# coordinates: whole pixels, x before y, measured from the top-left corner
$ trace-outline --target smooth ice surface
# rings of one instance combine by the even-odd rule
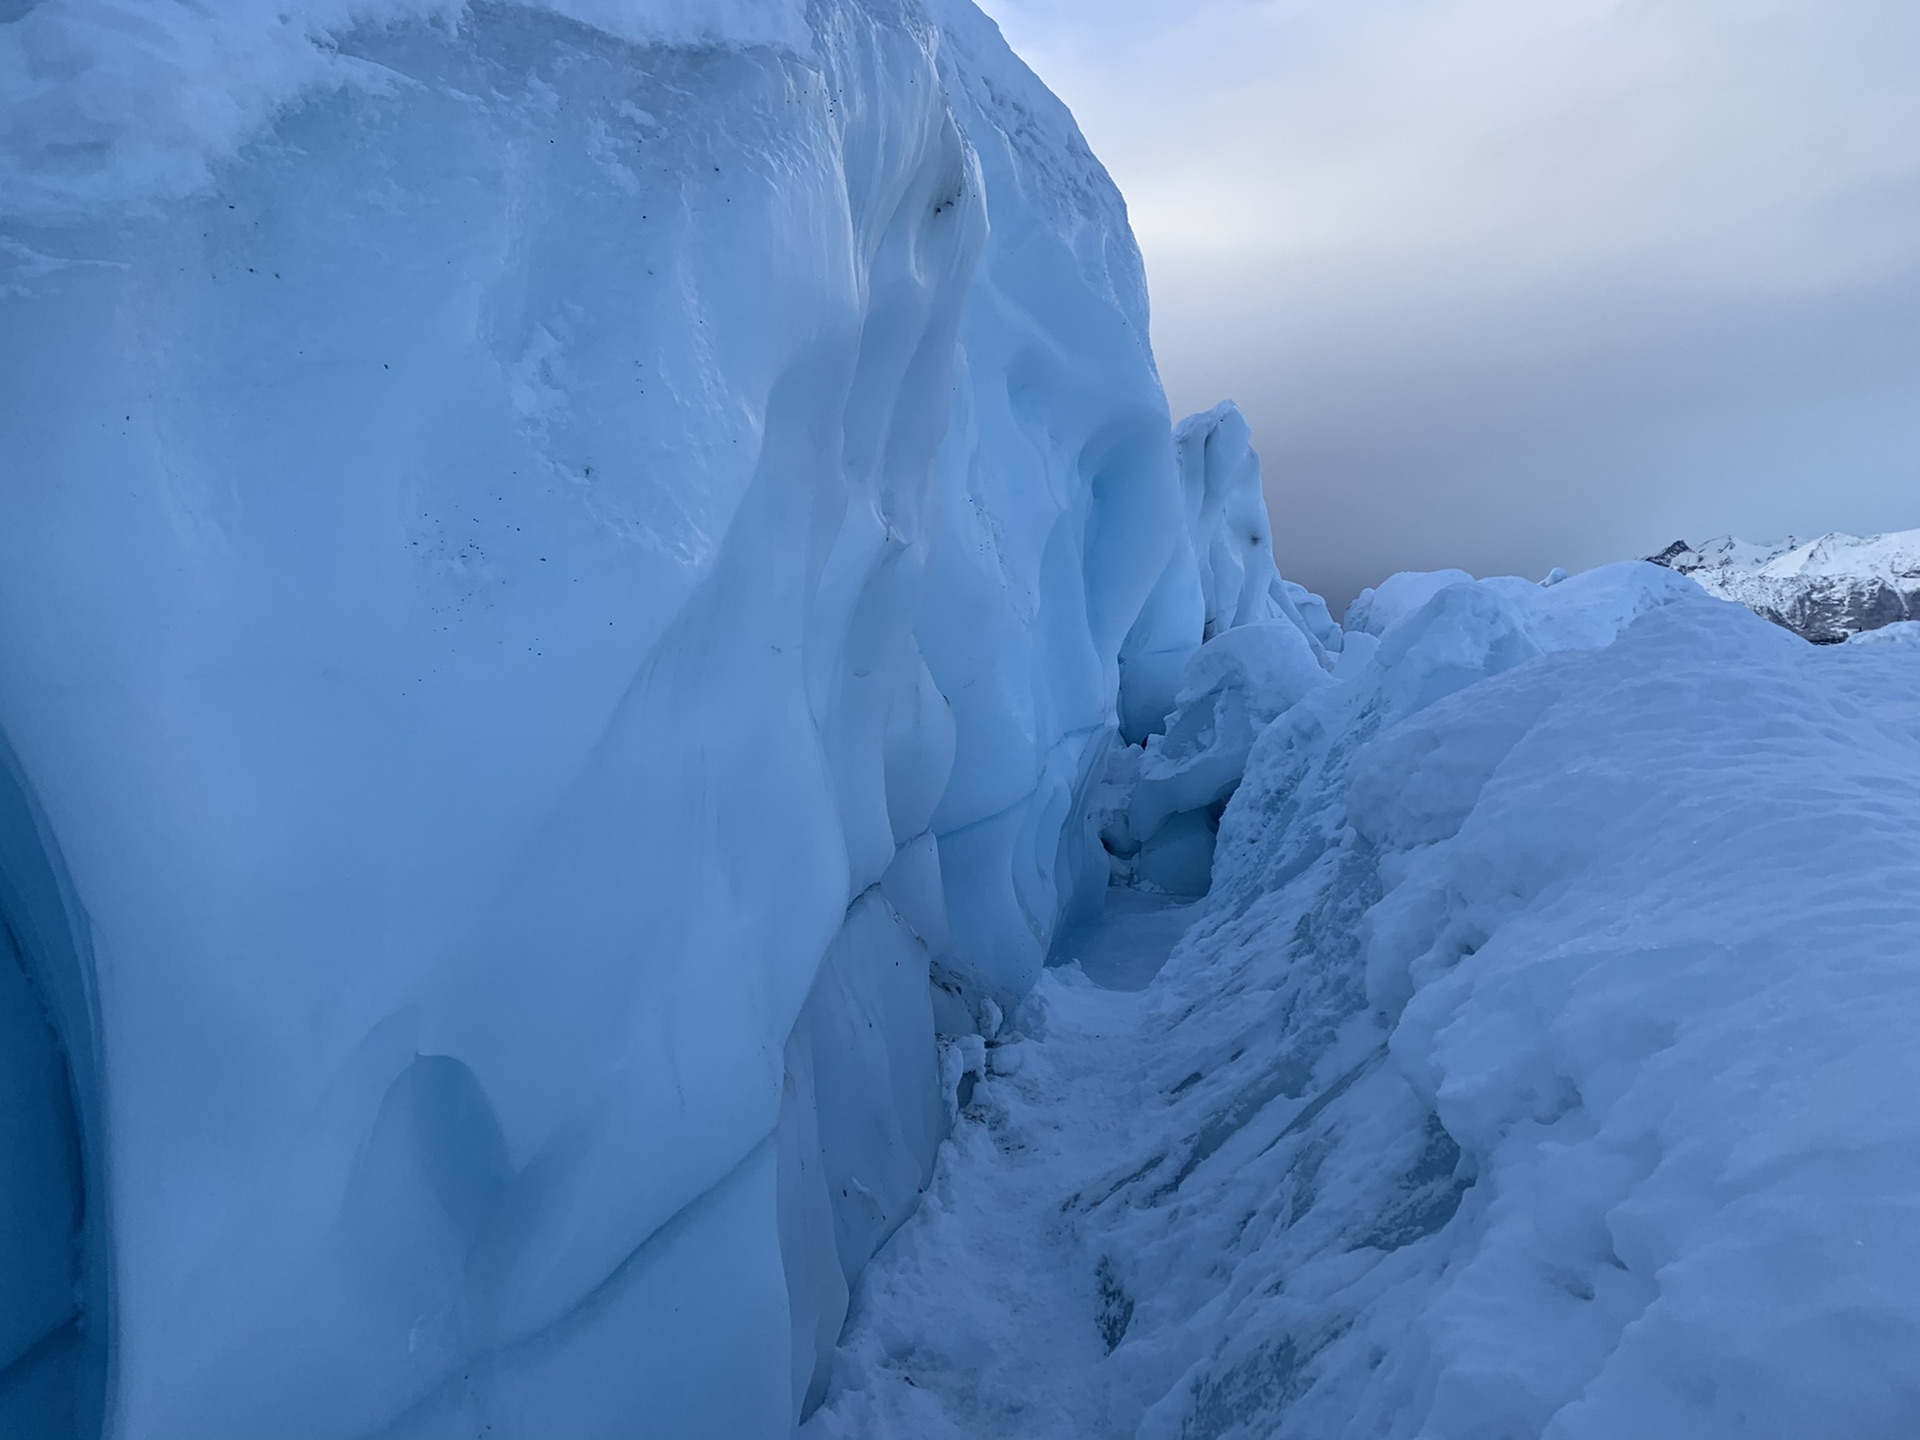
[[[10,928],[0,928],[0,1154],[7,1158],[0,1172],[0,1294],[7,1298],[0,1310],[0,1413],[24,1434],[35,1428],[54,1435],[71,1423],[61,1385],[77,1335],[76,1246],[85,1187],[77,1126],[60,1038]]]
[[[0,1110],[41,1183],[5,1192],[27,1236],[54,1237],[75,1167],[55,1164],[62,1083],[78,1126],[77,1351],[60,1405],[122,1437],[569,1435],[779,1436],[818,1392],[853,1274],[913,1206],[950,1113],[936,1031],[971,1032],[1032,985],[1063,916],[1097,913],[1109,873],[1086,803],[1117,729],[1121,649],[1168,570],[1198,564],[1123,204],[1065,113],[969,4],[902,0],[251,4],[44,0],[0,9],[0,448],[0,726],[18,804],[0,814],[3,917],[26,958],[0,1012],[22,1040]],[[50,1239],[5,1237],[9,1345],[65,1324]],[[1203,638],[1199,612],[1157,631],[1180,659]]]
[[[829,1398],[806,1433],[822,1437],[1556,1437],[1897,1437],[1910,1434],[1920,1395],[1907,1359],[1920,1339],[1919,1153],[1900,1096],[1914,1084],[1920,914],[1920,651],[1892,642],[1817,648],[1654,567],[1632,563],[1538,587],[1517,581],[1446,583],[1385,630],[1369,663],[1312,692],[1263,732],[1222,824],[1213,890],[1159,977],[1137,994],[1096,988],[1080,966],[1051,971],[999,1040],[924,1204],[862,1278]]]
[[[375,27],[459,26],[471,13],[463,0],[225,0],[214,6],[179,0],[8,0],[0,9],[0,216],[44,221],[138,211],[204,190],[243,146],[256,141],[286,108],[330,91],[371,99],[404,79],[364,52],[356,37]],[[738,46],[775,45],[806,51],[812,43],[800,0],[515,0],[516,8],[544,12],[631,42]],[[29,272],[73,262],[11,241],[6,257]]]

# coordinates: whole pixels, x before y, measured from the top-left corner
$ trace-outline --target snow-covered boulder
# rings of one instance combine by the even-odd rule
[[[1120,649],[1182,537],[1182,500],[1124,208],[1065,114],[969,5],[886,0],[693,4],[187,3],[43,0],[0,19],[0,660],[1,1012],[9,1206],[25,1218],[0,1249],[4,1430],[141,1437],[517,1434],[780,1436],[804,1404],[860,1263],[912,1206],[945,1118],[930,978],[978,1006],[1030,984],[1061,914],[1107,879],[1084,801],[1115,725]]]
[[[1920,617],[1920,529],[1867,537],[1833,533],[1805,542],[1791,536],[1777,543],[1755,544],[1724,536],[1695,547],[1679,541],[1648,559],[1689,576],[1712,594],[1741,604],[1816,643],[1838,643],[1853,635]]]

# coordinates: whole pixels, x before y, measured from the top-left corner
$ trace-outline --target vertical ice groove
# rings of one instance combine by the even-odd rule
[[[113,1263],[105,1148],[105,1098],[95,1012],[96,981],[87,927],[57,838],[14,751],[0,734],[0,1156],[0,1434],[96,1434],[110,1391]]]

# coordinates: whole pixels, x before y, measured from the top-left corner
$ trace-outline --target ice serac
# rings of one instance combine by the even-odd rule
[[[1012,1004],[1035,981],[1061,918],[1097,907],[1108,880],[1107,860],[1086,817],[1088,794],[1116,732],[1114,696],[1123,683],[1122,648],[1162,570],[1186,543],[1166,406],[1149,347],[1145,276],[1118,191],[1088,149],[1067,109],[1014,57],[995,27],[966,0],[937,0],[943,35],[941,70],[980,162],[991,232],[964,313],[953,419],[942,450],[944,528],[931,592],[917,628],[935,678],[953,705],[960,732],[953,775],[934,818],[956,940],[948,978],[968,1003]],[[1182,659],[1200,640],[1199,615],[1169,627]]]
[[[1068,118],[969,6],[901,3],[144,6],[46,0],[0,22],[6,184],[0,187],[0,729],[12,750],[0,827],[5,1128],[8,1212],[0,1414],[29,1433],[160,1437],[550,1435],[780,1436],[807,1402],[857,1268],[913,1204],[947,1115],[935,1051],[935,996],[978,1004],[1031,983],[1059,917],[1107,878],[1082,800],[1113,730],[1120,652],[1176,542],[1181,502],[1125,212]]]
[[[1182,420],[1175,433],[1185,523],[1148,603],[1122,647],[1122,726],[1125,737],[1136,744],[1165,728],[1198,633],[1203,642],[1234,626],[1285,620],[1302,630],[1320,656],[1340,648],[1342,634],[1319,597],[1282,578],[1275,567],[1259,457],[1252,447],[1250,427],[1233,401]]]
[[[1777,543],[1755,544],[1724,536],[1694,547],[1681,540],[1648,559],[1691,577],[1711,594],[1736,602],[1815,643],[1840,643],[1855,635],[1920,618],[1920,530],[1863,537],[1834,533],[1806,542],[1793,537]]]
[[[1184,509],[1173,552],[1122,649],[1120,707],[1123,745],[1109,751],[1093,806],[1114,881],[1174,894],[1201,895],[1208,887],[1218,817],[1240,779],[1254,737],[1274,718],[1328,678],[1345,641],[1320,598],[1283,579],[1275,568],[1260,465],[1245,419],[1231,401],[1182,421],[1175,432]]]

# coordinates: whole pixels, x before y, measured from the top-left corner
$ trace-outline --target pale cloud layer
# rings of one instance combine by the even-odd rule
[[[1232,394],[1247,410],[1266,461],[1282,567],[1338,600],[1393,568],[1451,565],[1531,573],[1642,553],[1678,537],[1920,527],[1920,5],[1902,0],[986,0],[1015,46],[1070,105],[1127,196],[1154,287],[1156,349],[1177,412]]]

